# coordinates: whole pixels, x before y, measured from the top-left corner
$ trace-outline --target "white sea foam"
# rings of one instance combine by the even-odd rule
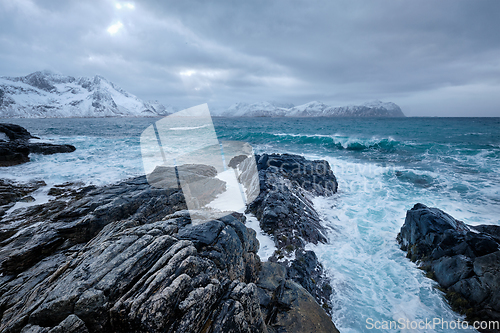
[[[267,261],[269,257],[273,254],[276,249],[274,242],[271,237],[260,228],[259,222],[256,217],[252,214],[245,214],[246,218],[247,218],[246,222],[246,226],[255,230],[257,238],[260,244],[259,251],[258,249],[258,254],[262,261]]]
[[[244,189],[240,187],[240,185],[236,177],[234,169],[231,168],[227,170],[218,174],[216,177],[226,183],[226,190],[220,194],[213,200],[206,206],[221,211],[236,211],[244,209],[245,206]]]
[[[406,211],[419,201],[448,210],[450,203],[444,204],[444,200],[431,195],[427,189],[408,186],[393,181],[386,169],[373,164],[367,173],[347,172],[336,174],[339,181],[339,194],[329,198],[314,198],[314,204],[329,230],[329,243],[316,245],[308,244],[307,248],[315,251],[331,279],[334,292],[332,299],[333,305],[333,320],[341,332],[369,332],[366,326],[367,317],[390,321],[402,319],[417,320],[432,320],[435,316],[449,321],[461,318],[444,302],[440,291],[434,288],[434,282],[423,275],[422,271],[407,259],[396,243],[396,235],[404,221]],[[331,165],[338,170],[361,169],[351,164],[357,164],[334,158],[326,158]],[[352,186],[353,182],[364,186]],[[434,332],[445,332],[439,329]]]
[[[32,138],[28,140],[30,141],[28,142],[33,143],[47,143],[54,144],[54,140],[49,139],[33,138]]]
[[[13,206],[5,212],[6,214],[7,215],[14,211],[18,209],[25,208],[32,206],[43,204],[48,202],[51,198],[47,193],[48,193],[48,187],[43,187],[29,194],[34,200],[30,202],[16,202],[14,206]]]
[[[210,126],[210,124],[204,124],[206,125],[191,127],[174,127],[169,129],[172,130],[179,130],[183,131],[187,130],[191,130],[204,128]]]
[[[139,149],[138,138],[132,138],[118,141],[114,138],[98,137],[80,137],[59,137],[43,138],[55,144],[72,144],[77,148],[75,152],[49,155],[30,154],[31,162],[1,169],[1,178],[9,179],[20,182],[27,182],[31,180],[44,180],[50,186],[67,182],[82,182],[86,184],[104,185],[120,181],[127,178],[144,174],[141,157]]]

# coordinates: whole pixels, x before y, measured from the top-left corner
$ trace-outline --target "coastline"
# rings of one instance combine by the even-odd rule
[[[319,152],[316,154],[307,154],[309,160],[304,160],[304,158],[297,155],[283,155],[283,161],[276,163],[272,162],[268,163],[261,163],[260,169],[263,177],[259,177],[264,193],[273,188],[279,189],[271,192],[283,194],[283,198],[279,198],[275,196],[263,196],[260,201],[267,200],[267,204],[263,205],[259,203],[260,207],[253,207],[253,211],[251,211],[250,218],[257,219],[251,215],[258,215],[264,222],[260,229],[266,229],[269,233],[274,234],[274,228],[278,231],[278,235],[281,233],[285,234],[287,239],[273,238],[278,242],[274,245],[280,250],[276,254],[271,256],[270,262],[262,262],[262,271],[267,271],[272,270],[273,274],[278,276],[278,280],[274,279],[270,289],[260,295],[264,302],[270,301],[265,305],[269,306],[277,289],[280,285],[279,281],[285,281],[283,291],[292,288],[291,282],[304,288],[326,312],[332,313],[336,323],[347,311],[346,307],[340,307],[343,303],[338,300],[347,297],[352,297],[351,289],[346,287],[348,283],[353,285],[357,283],[363,290],[370,289],[370,280],[365,280],[365,284],[358,284],[364,280],[358,281],[355,276],[349,278],[349,280],[342,281],[342,273],[350,270],[356,273],[356,269],[363,269],[359,261],[354,261],[349,252],[342,252],[344,246],[350,251],[352,245],[358,246],[365,245],[366,250],[370,248],[371,244],[364,241],[358,242],[355,228],[378,228],[378,223],[372,223],[378,221],[371,218],[366,219],[367,225],[363,219],[369,216],[363,216],[364,211],[357,206],[353,197],[362,194],[354,190],[361,188],[352,186],[358,178],[350,176],[354,171],[363,172],[363,176],[373,177],[374,180],[379,180],[378,175],[386,176],[392,174],[390,169],[384,167],[372,169],[353,163],[345,165],[339,164],[339,159],[333,159],[327,155],[326,159],[332,167],[335,174],[338,175],[341,182],[341,193],[333,197],[318,197],[314,198],[311,194],[311,189],[302,189],[296,186],[298,184],[304,184],[308,175],[302,171],[302,177],[306,177],[298,182],[294,179],[296,172],[293,167],[289,170],[286,170],[289,165],[293,165],[297,160],[300,165],[314,165],[316,159],[323,159],[325,155]],[[292,216],[290,225],[276,227],[266,222],[273,220],[268,218],[277,207],[284,205],[292,205],[288,208],[299,207],[307,207],[304,209],[310,214],[304,214],[313,217],[319,214],[325,225],[329,229],[328,236],[331,240],[326,244],[320,241],[316,243],[307,241],[303,244],[291,242],[286,243],[288,239],[294,239],[285,233],[289,232],[293,235],[301,229],[299,221]],[[77,196],[86,196],[85,191],[91,191],[96,190],[95,186],[88,187],[83,184],[79,184],[75,181],[64,184],[60,181],[54,182],[52,178],[51,181],[47,181],[48,187],[42,184],[43,194],[47,197],[46,201],[57,197],[58,200],[67,201]],[[410,276],[421,275],[421,279],[413,281],[421,284],[423,288],[431,287],[433,283],[431,280],[425,283],[420,282],[422,279],[427,280],[423,274],[409,260],[398,254],[394,264],[388,262],[394,260],[391,247],[390,252],[381,251],[376,249],[371,252],[377,255],[378,261],[386,259],[385,264],[389,263],[392,266],[378,267],[368,264],[369,267],[373,266],[375,274],[378,268],[388,269],[401,268],[406,268],[412,270]],[[22,206],[28,207],[27,209],[34,207],[39,207],[40,192],[36,188],[39,184],[34,183],[27,187],[21,186],[12,186],[7,183],[7,193],[14,194],[14,201],[17,201],[16,207],[10,207],[11,210]],[[413,175],[404,171],[400,171],[396,170],[394,181],[399,179],[406,182],[415,181],[415,186],[427,186],[433,182],[432,178],[427,178],[419,177],[419,174]],[[77,151],[71,154],[61,154],[58,156],[50,157],[51,165],[55,166],[61,160],[68,164],[75,165],[71,161],[73,155],[81,151],[80,156],[87,154],[85,150],[86,146],[78,146]],[[371,291],[380,295],[390,297],[396,292],[405,293],[410,293],[414,292],[411,286],[409,291],[406,284],[397,283],[396,290],[381,291],[375,286]],[[321,134],[314,136],[300,136],[297,132],[287,131],[292,133],[288,134],[278,134],[279,139],[284,135],[288,135],[294,140],[307,143],[307,140],[322,140],[327,137]],[[401,226],[404,219],[404,210],[397,214],[397,223],[392,222],[382,227],[389,228],[394,231],[393,236],[389,237],[394,240],[397,231]],[[33,161],[21,167],[14,167],[8,170],[19,170],[32,169],[39,165],[39,159],[46,160],[46,158],[38,155],[32,155]],[[358,318],[359,324],[364,324],[364,317],[375,318],[387,318],[385,317],[378,317],[371,312],[365,312],[365,310],[352,312],[353,318]],[[290,294],[278,292],[277,295],[281,295],[281,301],[275,301],[273,307],[278,309],[285,304],[286,309],[289,303],[282,300],[290,300]],[[333,293],[326,296],[316,292],[307,282],[305,278],[309,278],[309,281],[317,286],[316,290],[324,290],[329,284],[332,288]],[[312,218],[310,225],[321,234],[325,234],[321,229],[321,225],[317,227],[316,219]],[[441,293],[433,288],[432,297],[439,298],[439,302],[446,306],[442,299]],[[335,261],[331,261],[329,256],[325,256],[325,251],[337,252]],[[318,171],[318,176],[324,176],[328,174],[328,169],[314,168]],[[65,144],[70,137],[66,135],[55,141],[57,143]],[[319,271],[321,276],[326,276],[325,281],[313,276],[312,271]],[[96,184],[100,190],[105,187],[118,185],[115,181],[111,181],[106,186]],[[433,206],[440,207],[450,211],[448,206],[444,206],[434,201]],[[261,312],[263,314],[264,322],[267,318],[267,312],[268,310],[265,306]],[[382,213],[384,208],[371,205],[368,209],[377,209]],[[398,202],[394,202],[392,207],[387,207],[390,209],[397,209],[401,210],[401,205],[393,206]],[[372,148],[366,143],[363,149],[369,153]],[[370,197],[365,192],[364,202],[370,202]],[[314,265],[300,265],[301,260],[303,262],[312,262]],[[332,309],[330,304],[324,300],[329,298],[334,303]],[[342,322],[341,328],[343,329],[352,327]],[[122,134],[122,137],[129,137],[133,131]],[[315,258],[307,254],[307,250],[312,250]],[[300,171],[307,170],[307,167],[295,167]],[[427,312],[423,318],[428,318],[433,312]],[[345,214],[350,212],[356,212],[356,215],[352,215],[346,216]],[[282,271],[278,266],[284,265],[286,269]],[[356,326],[360,331],[364,331],[364,327]],[[37,133],[37,135],[43,136],[48,132]],[[300,200],[293,200],[295,193]],[[382,258],[378,258],[378,254],[384,255],[389,254]],[[267,218],[264,211],[271,212]],[[22,181],[29,178],[23,177],[17,181]],[[41,171],[47,173],[48,169],[41,169]],[[329,220],[330,211],[331,212],[331,218],[338,220]],[[352,232],[353,237],[345,236]],[[395,245],[394,247],[397,252],[401,252]],[[450,210],[456,217],[456,211]],[[402,142],[395,141],[395,144],[402,144]],[[405,210],[412,207],[405,205]],[[29,189],[30,186],[34,188],[34,192]],[[311,198],[314,205],[310,207]],[[14,171],[13,174],[19,174],[19,171]],[[332,273],[332,262],[335,265]],[[370,195],[378,195],[376,191]],[[410,202],[418,202],[414,198]],[[327,265],[323,266],[323,272],[321,272],[321,265]],[[405,314],[395,314],[399,316],[405,316]],[[45,222],[40,220],[33,223]],[[401,264],[401,260],[408,263]],[[288,254],[290,248],[292,255]],[[315,180],[318,184],[322,181]],[[321,264],[316,266],[316,261]],[[470,132],[464,132],[466,136]],[[113,136],[109,140],[115,140]],[[299,210],[299,214],[305,210]],[[287,216],[285,215],[279,218],[281,219]],[[461,317],[454,315],[456,319]],[[60,208],[53,208],[57,211]],[[280,151],[278,148],[274,151]],[[365,253],[362,249],[361,253]],[[291,281],[287,284],[287,280]],[[346,267],[346,264],[351,265]],[[395,185],[399,186],[397,182]]]
[[[215,220],[207,216],[189,216],[179,190],[153,189],[142,176],[116,184],[102,187],[89,186],[81,188],[72,184],[55,187],[49,191],[56,197],[45,204],[20,209],[2,217],[0,262],[2,271],[1,283],[3,316],[1,326],[2,331],[15,332],[28,329],[34,332],[48,332],[69,327],[77,327],[82,331],[162,331],[193,332],[205,327],[215,332],[272,332],[276,331],[299,332],[311,330],[319,332],[335,332],[336,328],[319,302],[318,292],[312,297],[310,284],[304,283],[308,269],[299,265],[305,258],[298,254],[295,259],[280,263],[271,261],[262,263],[257,255],[258,244],[254,230],[244,227],[245,217],[236,213]],[[301,168],[311,162],[297,156],[272,155],[275,162],[281,159],[295,157]],[[269,175],[279,170],[261,170]],[[304,251],[309,263],[311,251]],[[156,319],[161,312],[163,319]],[[315,176],[310,173],[303,177]]]

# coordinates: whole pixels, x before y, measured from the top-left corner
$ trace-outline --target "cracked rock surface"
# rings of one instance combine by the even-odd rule
[[[337,192],[338,184],[328,162],[322,160],[310,161],[301,156],[286,154],[264,154],[257,157],[257,167],[259,171],[260,193],[256,200],[249,205],[248,210],[256,216],[262,229],[273,237],[277,250],[269,260],[273,262],[278,262],[284,267],[286,278],[296,283],[308,291],[327,313],[331,312],[331,297],[333,290],[321,264],[313,251],[306,251],[305,246],[309,243],[327,243],[326,230],[311,200],[315,196],[331,196]]]
[[[0,332],[286,332],[303,332],[313,328],[317,332],[336,332],[335,327],[325,312],[310,293],[300,285],[284,275],[283,266],[273,263],[261,263],[257,253],[259,245],[254,230],[245,227],[245,215],[234,213],[214,220],[207,212],[188,211],[181,190],[155,188],[149,185],[145,177],[138,177],[116,184],[98,188],[92,186],[75,188],[71,185],[55,187],[52,193],[54,199],[44,204],[21,208],[0,217]]]

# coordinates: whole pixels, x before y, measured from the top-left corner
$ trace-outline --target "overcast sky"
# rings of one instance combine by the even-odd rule
[[[339,0],[303,1],[287,0],[217,1],[136,1],[0,0],[0,76],[23,76],[35,71],[47,69],[62,74],[74,76],[101,75],[144,100],[155,100],[181,108],[207,103],[213,109],[226,107],[235,102],[275,101],[297,105],[316,100],[335,106],[360,103],[376,99],[398,103],[408,116],[500,116],[500,0]]]

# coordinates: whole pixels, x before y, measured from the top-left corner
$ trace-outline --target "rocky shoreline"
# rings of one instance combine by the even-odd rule
[[[66,183],[48,191],[54,198],[47,203],[19,209],[2,216],[0,222],[0,331],[7,332],[295,332],[338,332],[328,314],[328,282],[314,253],[303,249],[306,244],[327,241],[309,198],[313,195],[330,195],[336,192],[336,179],[326,162],[312,161],[293,155],[263,155],[258,157],[261,193],[249,209],[259,220],[262,228],[273,235],[278,249],[269,262],[262,262],[257,254],[259,246],[255,231],[245,226],[245,216],[237,213],[213,219],[207,212],[188,211],[181,190],[154,188],[147,182],[146,177],[139,177],[106,187],[81,186]],[[28,195],[35,186],[4,182],[6,190],[0,193],[4,211],[15,201]],[[18,189],[18,195],[8,197],[9,187]]]
[[[397,238],[402,250],[407,251],[407,256],[411,261],[419,263],[420,268],[426,272],[427,277],[431,278],[438,282],[444,293],[452,309],[466,316],[466,320],[471,323],[478,321],[500,321],[500,226],[486,225],[470,226],[458,220],[436,208],[431,208],[419,203],[407,212],[406,219]],[[498,330],[479,330],[485,332],[498,332]]]
[[[46,192],[51,199],[46,203],[13,210],[16,202],[34,202],[32,193],[47,185],[42,180],[24,184],[0,179],[0,331],[29,333],[90,332],[290,332],[338,332],[331,318],[332,287],[315,253],[306,249],[307,244],[327,243],[326,230],[312,202],[313,196],[333,196],[338,190],[337,180],[326,160],[310,161],[301,156],[286,154],[264,154],[255,156],[260,194],[247,206],[246,213],[256,217],[262,230],[272,237],[277,250],[264,263],[258,255],[259,244],[254,230],[246,227],[246,215],[234,212],[222,217],[203,210],[189,210],[182,190],[176,186],[158,186],[153,180],[166,181],[160,174],[138,177],[102,187],[73,183],[55,185]],[[500,321],[500,227],[492,225],[469,226],[438,209],[416,204],[408,213],[397,240],[409,259],[418,264],[428,277],[437,281],[452,309],[465,316],[467,321]],[[75,147],[30,143],[31,134],[20,126],[1,124],[0,130],[9,139],[0,143],[0,147],[28,147],[29,152],[40,153],[64,152]],[[189,172],[208,181],[221,182],[202,165],[190,165]],[[29,159],[7,153],[11,162]],[[244,168],[244,155],[236,162]],[[242,182],[258,182],[256,177]],[[483,332],[499,332],[495,330],[479,330]]]

